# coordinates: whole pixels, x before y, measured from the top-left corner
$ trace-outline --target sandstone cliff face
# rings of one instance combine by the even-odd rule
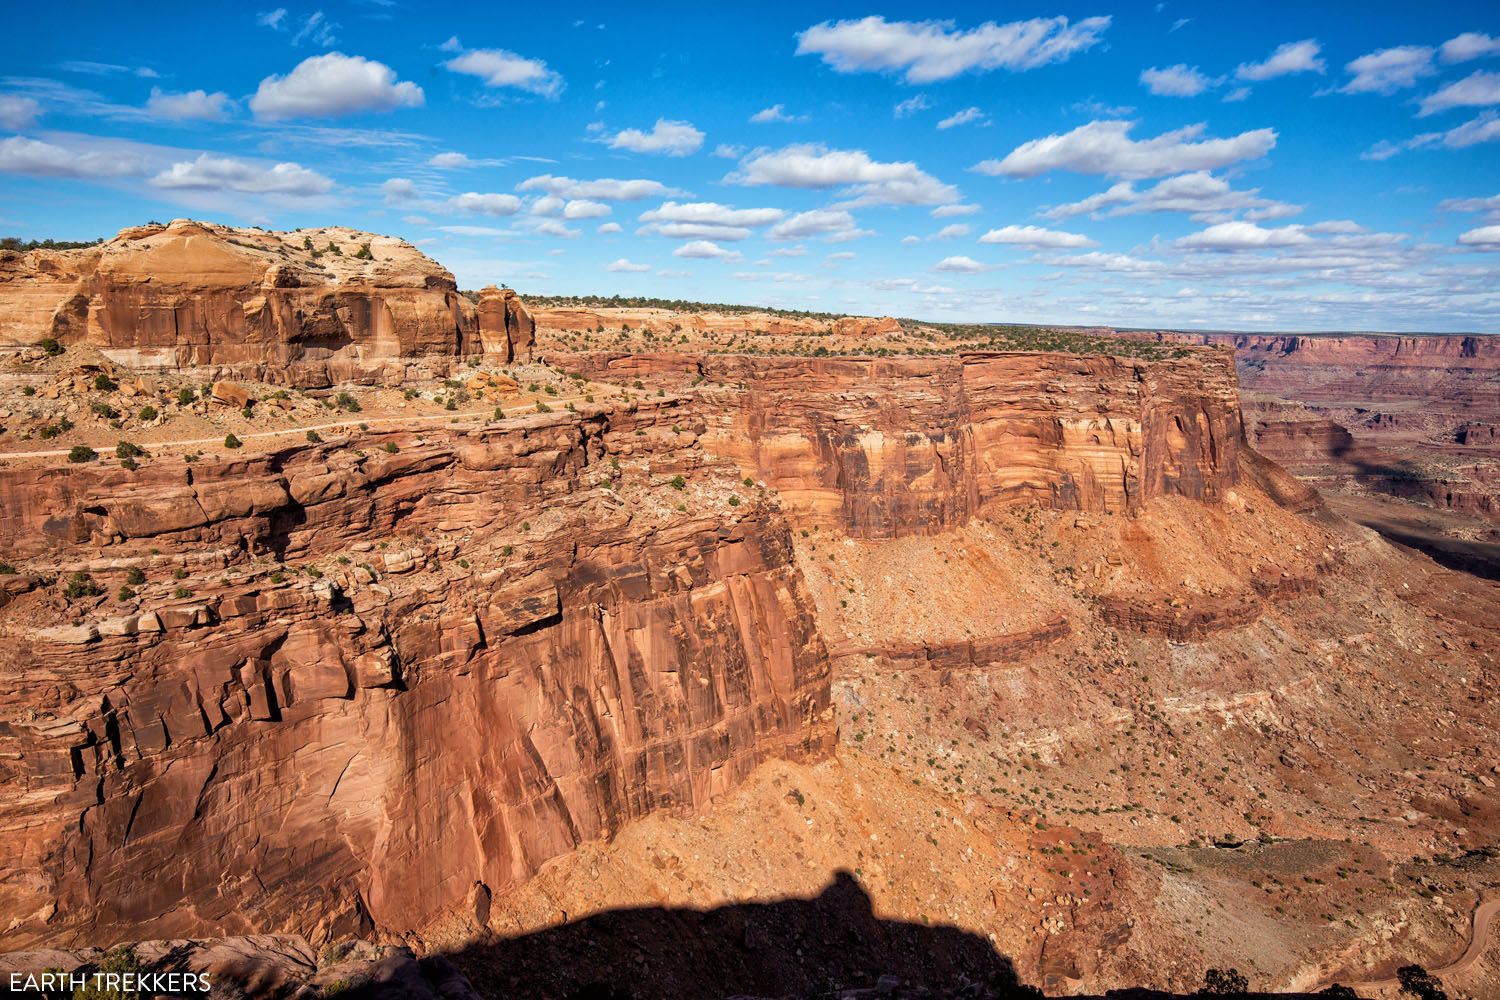
[[[530,354],[531,320],[512,292],[481,332],[477,308],[460,294],[452,275],[404,241],[340,228],[278,233],[178,220],[169,225],[129,228],[110,241],[89,249],[0,254],[0,347],[26,346],[47,337],[92,346],[117,363],[138,367],[219,367],[308,385],[375,377],[388,362],[424,356],[455,356],[489,351],[507,359]]]
[[[901,333],[901,323],[892,317],[843,316],[838,318],[787,315],[757,311],[733,312],[701,311],[682,311],[643,307],[596,307],[544,305],[532,309],[538,328],[550,333],[585,332],[598,330],[615,331],[626,325],[635,330],[648,330],[655,334],[686,331],[695,334],[743,334],[761,331],[774,336],[811,336],[830,335],[861,339]]]
[[[1243,432],[1232,363],[1209,352],[1166,364],[1110,357],[1014,353],[922,359],[782,359],[584,354],[568,357],[568,365],[616,379],[653,375],[704,380],[709,446],[778,490],[798,515],[868,538],[927,533],[962,524],[990,508],[1037,504],[1047,509],[1129,512],[1151,497],[1169,495],[1215,500],[1237,481]]]
[[[637,409],[538,415],[483,431],[403,436],[397,454],[327,444],[212,468],[157,464],[137,475],[74,469],[0,475],[7,557],[25,566],[1,619],[0,672],[6,703],[0,730],[0,920],[10,945],[286,929],[317,942],[353,933],[401,934],[457,913],[482,914],[491,896],[525,881],[547,860],[655,810],[701,806],[767,758],[815,758],[832,746],[827,660],[791,557],[787,527],[772,508],[753,504],[730,515],[684,516],[642,488],[598,489],[596,477],[692,471],[695,481],[734,480],[695,446],[701,425],[671,399]],[[184,590],[125,611],[98,598],[61,613],[40,574],[86,567],[102,579],[140,565],[154,581],[182,567]],[[260,558],[327,568],[322,576],[255,573]]]

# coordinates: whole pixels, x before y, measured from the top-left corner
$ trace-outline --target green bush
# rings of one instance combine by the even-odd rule
[[[189,405],[195,401],[196,395],[194,391],[190,388],[184,387],[177,392],[177,402],[181,405]]]
[[[118,390],[118,384],[106,374],[101,372],[95,377],[94,384],[95,389],[102,392],[112,392]]]
[[[136,592],[128,586],[121,586],[117,593],[117,599],[121,601],[128,601],[135,598]]]
[[[321,443],[323,440],[317,431],[309,429],[306,433],[306,438],[309,443]]]
[[[77,571],[70,577],[63,590],[63,596],[69,600],[98,596],[104,593],[103,588],[93,581],[90,575],[83,571]]]
[[[677,490],[681,490],[685,489],[686,481],[684,477],[680,474],[674,476],[670,481],[670,485]]]
[[[179,587],[174,590],[173,596],[178,599],[184,599],[192,597],[193,593],[189,588]]]
[[[132,946],[120,946],[108,952],[98,965],[96,972],[108,974],[138,974],[145,970]],[[87,985],[75,991],[72,1000],[138,1000],[138,991],[104,987],[100,984],[111,980],[90,977]]]
[[[64,353],[64,347],[54,338],[49,337],[40,341],[38,345],[46,355],[54,357]]]
[[[340,391],[335,398],[335,404],[338,408],[347,412],[360,412],[363,408],[356,398],[346,391]]]
[[[243,446],[243,442],[239,439],[232,432],[225,436],[224,447],[228,449],[237,449]]]
[[[158,412],[152,405],[148,405],[141,408],[137,415],[139,420],[146,422],[154,421],[158,416]]]
[[[116,457],[122,459],[129,459],[141,457],[146,457],[148,453],[145,449],[131,442],[122,440],[118,442],[115,451]]]
[[[393,442],[387,442],[383,447],[384,451],[390,454],[398,453],[400,450],[399,446]]]
[[[79,444],[72,447],[68,454],[67,458],[70,463],[79,464],[90,462],[96,460],[98,456],[96,451],[88,446]]]
[[[731,495],[728,500],[729,506],[736,507],[742,503],[740,499],[737,495]]]
[[[146,581],[146,576],[143,570],[139,567],[133,567],[128,570],[126,579],[129,584],[136,586],[143,585]]]
[[[4,561],[0,561],[0,575],[15,575],[17,571],[14,565]]]

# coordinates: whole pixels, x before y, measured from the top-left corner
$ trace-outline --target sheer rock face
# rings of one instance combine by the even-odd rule
[[[499,289],[492,285],[481,290],[478,308],[479,327],[486,354],[497,356],[506,361],[531,361],[535,337],[535,323],[518,296],[511,288]]]
[[[1025,353],[979,354],[927,359],[798,359],[582,354],[568,357],[568,366],[619,380],[649,374],[698,378],[706,381],[708,444],[775,488],[801,516],[868,538],[930,533],[961,524],[988,508],[1035,504],[1055,510],[1132,511],[1150,497],[1172,495],[1215,501],[1238,481],[1243,431],[1232,362],[1215,352],[1196,352],[1189,358],[1158,364],[1113,357]]]
[[[150,225],[125,230],[104,244],[85,249],[0,254],[0,348],[28,345],[47,337],[94,346],[113,361],[134,367],[216,367],[258,377],[308,384],[389,377],[389,366],[404,359],[472,354],[488,349],[509,359],[529,350],[530,318],[513,292],[506,300],[499,325],[481,332],[478,309],[459,292],[453,276],[404,240],[337,228],[278,233],[178,220],[166,226]],[[525,347],[514,342],[525,330]]]
[[[780,514],[754,502],[729,516],[676,514],[666,503],[627,503],[592,485],[601,464],[622,453],[732,484],[731,469],[703,460],[692,417],[670,399],[638,409],[543,415],[465,436],[441,431],[372,458],[329,444],[218,467],[160,466],[135,479],[94,469],[17,472],[0,477],[6,541],[66,572],[82,564],[107,581],[113,552],[164,581],[175,564],[190,568],[191,596],[147,598],[135,614],[58,625],[49,587],[18,591],[0,617],[0,718],[0,922],[11,945],[194,934],[295,932],[317,943],[351,933],[401,934],[466,911],[532,876],[545,861],[654,810],[701,807],[767,758],[812,759],[833,743],[828,662]],[[244,577],[242,550],[276,555],[292,566],[350,551],[353,563],[317,579]]]

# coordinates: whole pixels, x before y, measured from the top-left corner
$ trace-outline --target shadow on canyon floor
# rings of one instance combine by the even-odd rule
[[[1043,1000],[1044,993],[1019,981],[1013,962],[983,937],[956,928],[876,918],[868,895],[852,875],[841,871],[818,896],[707,909],[644,907],[608,911],[516,938],[481,941],[438,957],[420,960],[423,989],[413,992],[392,981],[378,981],[341,993],[341,1000],[389,1000],[397,996],[469,996],[468,987],[487,1000],[662,1000],[729,998],[850,998],[854,1000]],[[1107,994],[1118,1000],[1171,1000],[1197,995],[1125,988]],[[1249,994],[1245,997],[1302,998],[1311,994]],[[458,988],[458,972],[469,981]]]
[[[946,990],[967,987],[973,991],[952,995],[981,997],[1040,996],[1020,987],[1013,963],[982,937],[954,928],[876,918],[868,895],[851,874],[842,872],[814,898],[731,905],[706,910],[647,907],[608,911],[520,937],[480,942],[447,956],[482,996],[571,1000],[662,1000],[669,998],[827,996],[840,989],[874,987],[881,976],[893,976],[911,984]]]

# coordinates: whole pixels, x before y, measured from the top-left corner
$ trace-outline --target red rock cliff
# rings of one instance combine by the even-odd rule
[[[828,665],[779,514],[753,502],[722,516],[674,514],[679,492],[650,484],[680,468],[704,485],[736,477],[696,447],[701,424],[670,399],[628,410],[539,415],[482,431],[370,439],[361,449],[329,443],[217,467],[156,464],[135,474],[81,468],[0,474],[5,555],[22,568],[0,599],[0,648],[0,921],[8,944],[287,930],[318,939],[373,929],[396,935],[476,906],[533,875],[545,861],[657,809],[697,806],[731,787],[765,757],[816,757],[832,745]],[[52,578],[85,568],[113,589],[133,565],[149,580],[126,614],[102,596],[61,608]],[[647,462],[654,478],[608,491],[593,484],[601,473],[630,481]]]

